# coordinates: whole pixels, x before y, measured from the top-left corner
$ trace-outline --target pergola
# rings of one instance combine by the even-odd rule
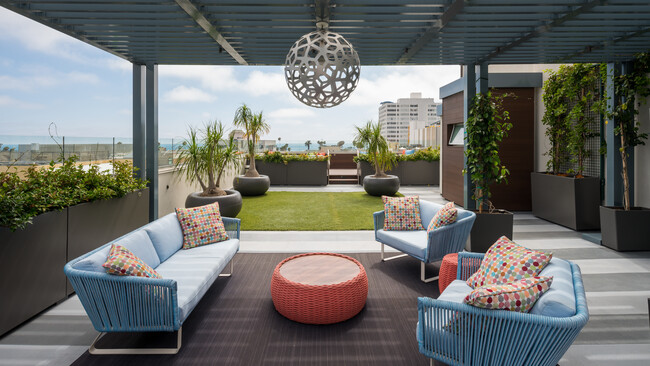
[[[539,0],[533,3],[528,0],[280,0],[267,1],[253,0],[168,0],[105,0],[99,1],[57,0],[15,1],[0,0],[0,5],[133,63],[133,117],[134,163],[151,183],[151,219],[157,214],[157,64],[238,65],[283,65],[290,46],[304,34],[313,31],[317,20],[328,22],[330,30],[342,34],[356,49],[363,65],[465,65],[465,111],[473,94],[487,90],[487,64],[502,64],[586,62],[607,62],[614,71],[614,63],[628,61],[635,53],[647,50],[650,44],[650,3],[646,0]],[[608,189],[617,190],[618,183],[616,153],[608,155]],[[608,149],[617,149],[612,131],[607,130]]]

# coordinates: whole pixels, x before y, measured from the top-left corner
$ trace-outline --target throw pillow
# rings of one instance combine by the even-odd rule
[[[405,197],[395,197],[381,196],[384,203],[384,212],[385,216],[384,225],[384,230],[397,230],[401,231],[414,230],[424,230],[421,221],[419,205],[419,196]]]
[[[188,249],[212,243],[228,240],[229,238],[225,230],[223,222],[219,210],[218,201],[212,204],[191,208],[176,208],[176,213],[182,229],[183,235],[183,249]]]
[[[531,277],[504,284],[498,285],[495,284],[482,286],[475,289],[465,297],[464,303],[477,307],[488,309],[493,309],[514,311],[521,312],[529,312],[541,295],[549,289],[553,281],[553,277]]]
[[[430,232],[440,227],[454,223],[457,219],[458,214],[458,210],[454,207],[454,202],[450,202],[446,204],[439,210],[436,213],[429,224],[426,232]]]
[[[115,275],[128,276],[134,276],[156,278],[163,278],[153,268],[148,265],[129,250],[117,244],[113,244],[106,261],[102,266],[106,268],[107,273]]]
[[[552,253],[541,252],[528,249],[513,242],[503,235],[489,248],[484,257],[479,270],[468,279],[467,283],[470,287],[475,288],[485,285],[492,284],[503,284],[530,277],[537,276],[552,258]]]

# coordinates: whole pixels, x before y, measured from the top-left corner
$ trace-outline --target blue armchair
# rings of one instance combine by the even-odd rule
[[[418,314],[417,337],[420,352],[431,359],[435,359],[450,365],[474,366],[479,365],[544,366],[553,366],[557,364],[587,322],[589,317],[584,290],[579,267],[571,262],[553,258],[550,264],[542,271],[541,275],[554,275],[554,280],[549,291],[543,294],[529,313],[484,309],[464,304],[462,300],[465,295],[458,285],[463,286],[462,281],[454,281],[443,293],[439,299],[422,297],[418,299]],[[459,252],[457,279],[465,281],[479,268],[484,254]],[[456,323],[453,327],[449,327],[451,320]]]
[[[374,212],[374,220],[375,240],[381,243],[381,260],[386,261],[409,255],[421,261],[421,280],[425,282],[437,281],[438,277],[425,278],[425,264],[434,262],[441,261],[446,254],[461,252],[464,248],[476,216],[473,212],[458,208],[458,217],[456,222],[427,233],[426,228],[438,210],[442,208],[442,205],[428,201],[420,200],[420,211],[421,221],[425,230],[409,231],[390,231],[384,230],[384,211]],[[384,245],[387,245],[404,253],[404,254],[386,258],[384,252]]]

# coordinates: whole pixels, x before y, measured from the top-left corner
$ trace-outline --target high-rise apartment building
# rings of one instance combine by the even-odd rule
[[[422,93],[411,93],[409,98],[399,98],[396,103],[392,102],[382,102],[379,108],[379,122],[381,126],[382,135],[391,143],[403,146],[421,144],[419,141],[409,141],[409,130],[413,131],[423,129],[433,125],[439,125],[441,118],[438,114],[438,106],[441,103],[436,103],[433,98],[422,98]]]

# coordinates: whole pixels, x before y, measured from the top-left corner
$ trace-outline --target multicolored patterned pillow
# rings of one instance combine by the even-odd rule
[[[486,253],[478,271],[471,276],[466,282],[470,287],[475,288],[485,285],[492,284],[501,284],[513,282],[521,279],[530,277],[537,276],[550,261],[552,257],[552,253],[541,252],[528,249],[513,242],[503,235],[497,242],[490,247]]]
[[[384,203],[384,212],[385,216],[384,225],[384,230],[398,230],[400,231],[425,230],[421,223],[419,204],[419,196],[405,197],[395,197],[381,196]]]
[[[117,244],[113,244],[106,261],[102,266],[106,268],[107,273],[115,275],[128,276],[134,276],[156,278],[161,278],[163,277],[129,250]]]
[[[212,204],[191,208],[176,208],[176,213],[182,229],[183,235],[183,249],[188,249],[212,243],[228,240],[229,238],[225,230],[223,222],[219,210],[218,201]]]
[[[426,232],[430,232],[440,227],[454,223],[457,219],[458,214],[458,210],[454,207],[454,202],[450,202],[446,204],[439,210],[436,213],[429,224]]]
[[[499,285],[494,284],[482,286],[475,289],[465,297],[464,303],[477,307],[488,309],[493,309],[523,312],[529,312],[541,295],[549,289],[553,281],[553,277],[535,277],[537,276]]]

